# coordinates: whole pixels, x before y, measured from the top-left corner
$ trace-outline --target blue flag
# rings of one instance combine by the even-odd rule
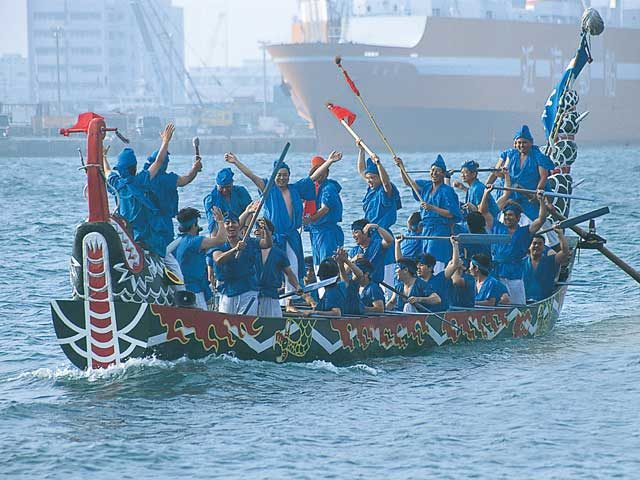
[[[590,62],[590,56],[588,48],[587,37],[586,33],[582,33],[580,45],[575,55],[569,63],[566,70],[555,89],[551,93],[546,103],[542,116],[542,122],[548,139],[552,132],[560,100],[570,82],[576,79],[587,62]]]

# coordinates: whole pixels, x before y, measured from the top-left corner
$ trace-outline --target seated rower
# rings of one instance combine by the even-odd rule
[[[307,256],[304,258],[305,268],[305,274],[303,280],[305,286],[312,284],[317,282],[317,278],[315,272],[314,265],[313,256]],[[317,303],[319,300],[318,292],[319,291],[315,290],[311,292],[310,291],[309,295],[313,301]]]
[[[450,306],[454,307],[471,309],[475,306],[476,286],[474,277],[468,271],[464,262],[460,259],[458,242],[454,236],[451,237],[453,257],[444,272],[451,271],[451,283],[449,292],[450,296],[449,300]]]
[[[490,257],[484,254],[478,254],[471,258],[470,272],[475,278],[476,290],[475,305],[480,306],[495,306],[499,304],[509,304],[511,301],[506,286],[490,274],[491,268],[491,261]]]
[[[190,207],[180,209],[177,215],[177,220],[179,224],[179,233],[177,239],[168,246],[174,253],[179,264],[184,278],[185,289],[195,294],[196,306],[201,309],[206,310],[208,301],[212,295],[207,277],[206,258],[206,250],[223,244],[226,238],[226,233],[223,228],[219,229],[214,237],[206,237],[198,234],[203,229],[198,225],[199,211]],[[221,211],[217,209],[212,212],[221,222],[223,218]]]
[[[319,301],[312,309],[300,312],[305,316],[309,316],[313,314],[319,314],[338,317],[342,316],[343,311],[345,308],[346,297],[344,287],[340,281],[324,288],[324,292]],[[331,258],[327,258],[322,261],[318,267],[318,277],[321,281],[339,275],[339,269],[335,260]]]
[[[556,277],[560,266],[569,259],[570,252],[566,238],[560,228],[554,228],[560,243],[560,251],[554,254],[554,250],[550,250],[548,256],[545,252],[545,240],[544,236],[536,234],[531,241],[529,248],[529,253],[524,260],[524,271],[523,278],[527,302],[532,301],[538,301],[549,297],[553,293]]]
[[[401,253],[400,257],[396,252],[396,258],[404,257],[405,258],[416,258],[423,253],[424,247],[424,241],[410,238],[422,235],[422,226],[420,212],[413,212],[409,217],[407,221],[407,231],[402,236]]]
[[[528,225],[524,226],[519,225],[522,209],[518,203],[509,203],[510,192],[505,190],[497,203],[503,210],[504,223],[494,218],[488,210],[488,199],[494,186],[489,185],[485,191],[479,210],[484,215],[488,230],[494,234],[507,234],[511,236],[511,242],[507,244],[493,244],[491,248],[494,265],[495,276],[507,287],[512,304],[524,304],[526,300],[523,278],[523,259],[527,254],[528,249],[532,236],[538,231],[545,221],[547,213],[546,203],[541,191],[537,193],[539,208],[538,217]],[[510,186],[509,174],[505,174],[505,185]]]
[[[387,250],[394,245],[394,238],[387,230],[374,223],[369,223],[368,219],[360,219],[352,223],[352,236],[357,245],[348,252],[352,262],[360,258],[365,258],[370,261],[373,267],[371,278],[374,282],[382,282],[385,276],[385,265],[387,257]],[[390,253],[393,254],[393,249]]]
[[[491,244],[487,243],[479,243],[477,244],[467,244],[462,247],[462,260],[467,268],[473,255],[480,253],[484,253],[491,256]],[[466,218],[466,222],[469,233],[478,234],[487,234],[485,217],[479,212],[475,211],[469,213]],[[494,197],[490,197],[491,200]]]
[[[256,270],[256,261],[260,249],[272,247],[271,235],[260,240],[248,237],[246,243],[239,235],[239,219],[234,213],[229,211],[225,214],[223,224],[227,233],[227,241],[223,244],[214,248],[212,252],[216,278],[219,283],[219,289],[221,296],[218,310],[223,313],[257,315],[258,303],[258,286]]]
[[[399,289],[404,295],[394,295],[387,305],[387,309],[392,311],[395,303],[395,311],[414,312],[429,310],[426,306],[416,308],[416,304],[424,305],[429,301],[433,301],[433,290],[426,281],[417,276],[417,267],[415,261],[407,259],[402,259],[397,262],[397,278],[399,281]]]
[[[300,294],[302,293],[299,283],[291,268],[290,263],[285,252],[274,244],[273,246],[261,249],[256,263],[257,267],[258,287],[259,291],[258,302],[258,316],[263,317],[279,318],[283,316],[281,311],[278,291],[283,285],[285,275],[289,281]],[[262,217],[261,221],[256,224],[255,233],[256,238],[265,239],[271,239],[274,232],[274,225],[268,220]]]
[[[433,292],[427,298],[425,302],[420,302],[429,305],[430,311],[447,311],[449,304],[449,296],[450,282],[454,269],[450,261],[444,271],[434,274],[434,269],[436,265],[436,259],[430,254],[426,253],[419,256],[416,263],[418,276],[427,283]]]
[[[347,295],[349,298],[350,288],[354,284],[358,300],[361,304],[361,311],[358,313],[384,312],[385,300],[384,293],[379,285],[371,280],[370,276],[373,270],[371,262],[364,258],[359,259],[353,262],[349,259],[344,249],[337,251],[336,259],[340,268],[341,279],[349,285]]]

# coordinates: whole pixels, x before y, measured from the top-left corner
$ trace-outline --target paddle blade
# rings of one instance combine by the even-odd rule
[[[559,222],[558,226],[561,228],[568,228],[574,226],[578,224],[601,216],[610,213],[609,207],[604,207],[597,209],[578,216],[569,218],[563,221]]]
[[[355,122],[356,116],[354,113],[343,107],[342,107],[328,103],[327,107],[339,121],[344,121],[350,126]]]
[[[459,234],[456,238],[460,244],[507,244],[511,242],[511,236],[504,234]]]

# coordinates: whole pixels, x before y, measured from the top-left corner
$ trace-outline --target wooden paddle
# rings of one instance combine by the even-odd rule
[[[553,230],[556,228],[563,228],[561,229],[569,228],[578,224],[606,214],[610,213],[609,207],[603,207],[584,214],[569,218],[563,221],[557,222],[553,227],[537,232],[539,234],[543,234]]]
[[[640,273],[633,268],[600,243],[594,243],[594,248],[597,250],[637,282],[640,283]],[[584,240],[587,241],[593,240],[593,236],[589,233],[576,225],[570,225],[569,228]],[[559,222],[567,220],[556,208],[551,205],[548,207],[550,216],[555,220]]]
[[[543,191],[543,196],[552,197],[563,198],[575,200],[596,201],[595,199],[591,198],[576,196],[568,194],[564,194],[560,193]],[[537,194],[537,191],[528,189],[513,187],[508,187],[493,185],[493,188],[497,190],[503,190],[521,193],[535,195]]]
[[[467,234],[458,234],[453,237],[461,244],[485,244],[489,243],[504,244],[510,243],[512,239],[511,235],[503,234],[476,234],[471,233]],[[400,240],[402,241],[407,240],[450,240],[451,236],[403,236]]]
[[[303,294],[309,293],[318,289],[335,284],[338,280],[340,276],[334,276],[321,281],[316,282],[305,286],[302,289]],[[278,298],[281,299],[287,298],[295,295],[298,293],[296,291],[292,291],[279,296]]]

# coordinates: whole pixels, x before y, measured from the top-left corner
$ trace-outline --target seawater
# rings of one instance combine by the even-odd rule
[[[89,373],[77,370],[68,362],[57,344],[50,317],[49,300],[70,297],[68,266],[75,226],[86,216],[85,179],[70,151],[70,158],[2,158],[0,184],[0,423],[0,478],[138,478],[311,478],[638,478],[640,463],[640,287],[596,251],[581,251],[573,278],[589,285],[570,287],[559,323],[549,335],[531,340],[511,340],[441,348],[418,356],[375,359],[345,368],[322,362],[280,365],[219,356],[197,361],[134,360],[123,366]],[[581,213],[602,205],[610,205],[612,213],[598,221],[598,232],[609,240],[607,245],[633,266],[640,268],[638,186],[640,149],[636,147],[582,148],[573,169],[575,179],[587,179],[575,193],[599,198],[599,203],[574,202],[573,213]],[[345,152],[344,160],[332,168],[331,176],[343,185],[345,235],[351,244],[349,224],[362,215],[361,200],[366,186],[357,174],[354,152]],[[193,183],[181,191],[181,205],[202,208],[202,198],[211,189],[216,171],[225,165],[221,157],[212,158],[204,154],[204,169]],[[416,205],[391,162],[383,157],[393,180],[399,185],[404,204],[395,233],[399,233]],[[444,154],[450,167],[474,157],[485,167],[495,161],[492,152],[466,152]],[[239,156],[258,173],[267,177],[276,155]],[[311,155],[292,151],[288,158],[294,180],[307,173]],[[404,155],[408,169],[428,168],[436,153]],[[172,157],[170,169],[184,174],[192,163],[189,157]],[[236,172],[236,179],[255,195],[257,190]]]

